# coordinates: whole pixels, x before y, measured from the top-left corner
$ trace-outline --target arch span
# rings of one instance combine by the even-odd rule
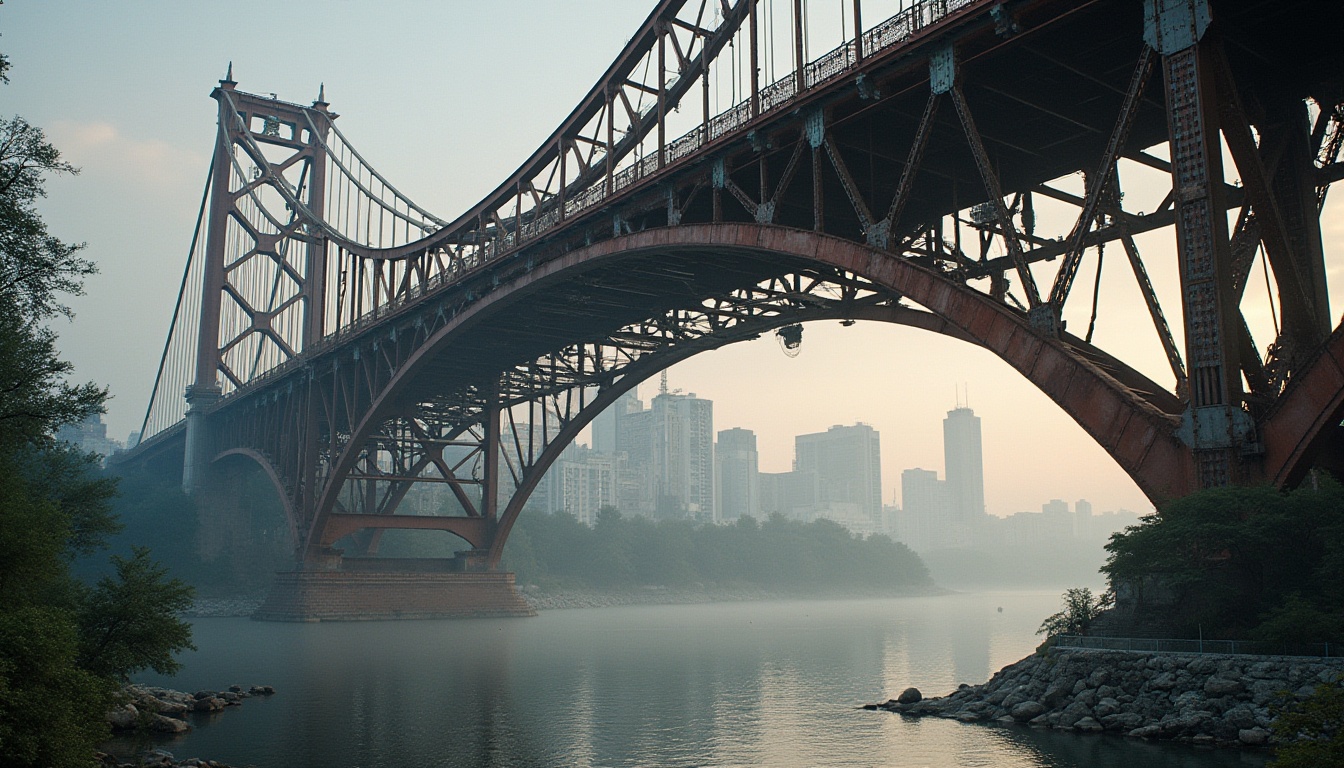
[[[212,465],[221,463],[232,457],[239,457],[249,460],[259,468],[268,479],[281,505],[288,529],[289,536],[295,547],[300,546],[301,541],[298,534],[297,519],[294,513],[291,494],[287,490],[278,472],[272,462],[261,452],[249,447],[235,447],[218,453],[211,461]]]
[[[1315,360],[1296,376],[1267,417],[1261,430],[1265,448],[1265,477],[1277,487],[1291,487],[1300,482],[1318,459],[1329,469],[1337,471],[1343,468],[1341,450],[1344,438],[1341,422],[1344,417],[1344,324],[1340,325],[1321,347]]]
[[[554,257],[497,286],[432,335],[409,356],[377,394],[333,466],[317,508],[310,549],[317,543],[340,488],[340,481],[353,467],[362,444],[395,410],[405,391],[429,361],[449,352],[461,333],[483,331],[492,315],[538,292],[563,286],[567,278],[634,254],[655,255],[666,261],[693,264],[731,261],[735,254],[775,257],[850,271],[925,308],[946,322],[954,334],[987,348],[1018,371],[1073,418],[1156,503],[1181,496],[1195,488],[1188,451],[1175,435],[1178,419],[1059,341],[1033,333],[1025,316],[970,288],[889,252],[815,232],[759,224],[721,223],[654,229],[613,238]]]

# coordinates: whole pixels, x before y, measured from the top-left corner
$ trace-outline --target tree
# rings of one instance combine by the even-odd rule
[[[1091,624],[1101,612],[1112,604],[1113,600],[1109,592],[1094,596],[1088,587],[1067,589],[1063,596],[1063,610],[1046,618],[1035,634],[1045,634],[1048,640],[1061,635],[1086,635]]]
[[[1191,635],[1199,624],[1206,635],[1300,642],[1340,641],[1344,626],[1338,619],[1344,609],[1344,592],[1338,578],[1344,574],[1344,487],[1323,478],[1317,484],[1284,493],[1268,486],[1215,488],[1199,492],[1163,506],[1158,513],[1113,536],[1106,548],[1110,555],[1103,568],[1113,589],[1135,592],[1141,609],[1149,612],[1147,587],[1155,586],[1168,593],[1166,619]]]
[[[1276,759],[1270,764],[1271,768],[1314,768],[1344,765],[1344,680],[1337,677],[1334,681],[1318,685],[1311,696],[1279,713],[1272,726],[1276,737],[1284,744],[1276,750]]]
[[[95,746],[107,735],[105,716],[121,678],[139,669],[173,670],[173,652],[190,646],[190,626],[176,617],[191,595],[180,582],[165,581],[163,571],[142,551],[115,564],[119,575],[89,590],[71,576],[71,560],[100,548],[118,527],[110,508],[116,481],[99,475],[94,458],[54,440],[55,429],[101,411],[108,392],[95,384],[72,385],[65,379],[73,368],[56,353],[56,336],[47,323],[71,312],[61,301],[82,291],[82,281],[95,267],[79,255],[84,246],[64,243],[50,233],[35,209],[49,175],[76,172],[47,141],[43,132],[19,117],[0,119],[0,765],[51,768],[89,766]],[[0,84],[8,81],[9,60],[0,54]]]
[[[149,668],[161,674],[174,674],[181,667],[174,657],[176,652],[195,648],[191,641],[191,626],[176,617],[192,605],[193,589],[177,578],[168,579],[166,569],[151,560],[149,549],[135,546],[131,558],[112,557],[117,577],[104,577],[83,601],[79,613],[80,643],[79,666],[103,676],[125,680],[133,673]]]
[[[47,141],[44,132],[18,116],[0,120],[0,448],[46,438],[58,427],[101,411],[108,391],[93,384],[72,385],[64,379],[73,367],[55,353],[55,334],[44,322],[55,316],[70,316],[70,309],[60,302],[63,295],[81,295],[83,279],[96,271],[93,263],[79,256],[85,245],[65,243],[51,234],[36,210],[36,202],[45,195],[45,180],[48,175],[78,173],[77,169],[62,159],[58,150]],[[7,82],[9,62],[0,56],[0,83]]]

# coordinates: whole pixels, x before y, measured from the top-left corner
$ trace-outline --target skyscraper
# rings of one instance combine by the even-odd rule
[[[739,427],[718,432],[718,441],[715,449],[717,501],[718,519],[727,523],[745,515],[760,517],[759,464],[755,433]]]
[[[982,444],[980,420],[969,407],[960,406],[949,412],[943,422],[945,463],[945,474],[951,522],[973,526],[981,522],[986,512],[983,473]]]
[[[697,398],[693,393],[688,395],[662,392],[651,400],[651,431],[657,514],[662,517],[686,517],[707,521],[716,520],[714,504],[713,401]]]
[[[623,420],[625,416],[643,410],[643,403],[638,399],[636,390],[632,389],[623,394],[611,405],[599,414],[592,422],[592,449],[605,454],[617,455],[629,448],[621,444]]]
[[[616,505],[616,459],[612,454],[596,452],[583,446],[570,445],[548,472],[543,483],[547,486],[546,507],[549,513],[571,513],[582,523],[593,526],[602,507]]]
[[[665,517],[689,517],[706,521],[715,520],[713,402],[695,396],[668,391],[664,390],[652,399],[649,410],[642,410],[639,401],[631,398],[627,407],[613,415],[614,435],[595,428],[594,441],[606,446],[611,439],[619,455],[623,457],[617,491],[620,509],[625,513]]]
[[[819,506],[849,504],[862,517],[875,523],[880,520],[882,504],[881,498],[880,442],[878,432],[869,425],[858,423],[852,426],[833,426],[825,432],[795,436],[795,470],[803,473],[812,472],[817,476]]]
[[[951,539],[951,527],[947,518],[947,493],[946,482],[939,480],[936,471],[913,468],[902,471],[902,503],[897,525],[897,538],[914,550],[923,551],[948,546]]]

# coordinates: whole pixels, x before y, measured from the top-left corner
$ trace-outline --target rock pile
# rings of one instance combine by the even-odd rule
[[[1171,739],[1202,744],[1262,746],[1271,740],[1272,704],[1311,695],[1316,685],[1344,676],[1344,661],[1271,657],[1187,655],[1067,649],[1053,649],[1007,666],[982,686],[962,685],[954,694],[924,700],[914,688],[883,704],[864,707],[887,710],[911,716],[934,716],[972,722],[1025,723],[1032,726],[1079,732],[1109,732],[1147,739]]]
[[[116,731],[147,730],[164,733],[182,733],[191,727],[183,718],[189,712],[203,713],[220,711],[226,707],[239,705],[247,697],[272,695],[276,691],[270,686],[252,686],[245,690],[242,686],[234,685],[223,691],[205,690],[189,693],[158,687],[128,685],[121,690],[125,703],[107,714],[107,722]]]
[[[189,758],[179,761],[170,753],[163,750],[153,750],[143,754],[133,763],[126,763],[111,755],[104,753],[96,753],[95,758],[95,768],[231,768],[226,764],[217,761],[194,758]]]

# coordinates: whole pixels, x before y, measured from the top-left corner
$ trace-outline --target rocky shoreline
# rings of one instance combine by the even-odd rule
[[[964,685],[948,696],[926,699],[913,687],[887,703],[866,705],[864,709],[881,709],[913,717],[928,716],[1006,725],[1020,724],[1063,731],[1119,734],[1135,738],[1172,740],[1197,744],[1254,747],[1274,743],[1271,729],[1276,704],[1308,697],[1318,684],[1329,682],[1344,674],[1344,660],[1308,658],[1170,654],[1074,649],[1048,649],[1004,668],[983,685]]]
[[[172,735],[188,731],[192,726],[183,718],[190,713],[214,713],[241,704],[249,697],[275,695],[275,689],[268,685],[255,685],[248,687],[233,685],[223,691],[203,690],[191,693],[158,687],[130,684],[121,690],[122,704],[108,713],[105,719],[116,735],[144,732]],[[102,768],[138,768],[145,765],[160,768],[230,768],[221,762],[193,758],[177,761],[170,752],[156,749],[138,756],[135,763],[122,762],[118,757],[105,753],[98,753],[96,764]]]

